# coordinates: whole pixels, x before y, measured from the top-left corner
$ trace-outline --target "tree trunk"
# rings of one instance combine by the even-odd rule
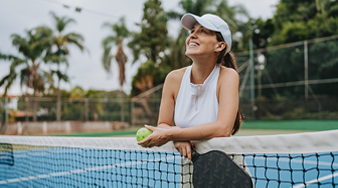
[[[33,105],[33,121],[36,122],[37,120],[37,110],[38,104],[37,106],[38,102],[36,93],[36,89],[34,89],[33,100],[34,98]]]
[[[56,115],[56,120],[59,121],[61,120],[61,100],[60,85],[60,79],[58,75],[58,79],[57,94],[57,100]],[[58,71],[60,71],[60,63],[58,63]]]
[[[5,121],[6,117],[5,119],[6,113],[6,107],[4,104],[4,110],[2,111],[1,107],[0,109],[1,115],[0,120],[1,118],[1,134],[4,134],[5,124],[6,122]],[[2,105],[2,102],[0,97],[0,105]]]
[[[61,120],[61,101],[60,86],[60,78],[58,78],[58,82],[57,93],[57,101],[56,116],[56,120],[59,121]]]
[[[29,120],[28,113],[29,105],[29,101],[27,92],[26,90],[25,97],[25,134],[28,135],[28,124]]]
[[[120,90],[120,99],[121,105],[120,103],[121,107],[121,122],[124,122],[125,121],[124,106],[124,97],[122,87],[121,85]]]

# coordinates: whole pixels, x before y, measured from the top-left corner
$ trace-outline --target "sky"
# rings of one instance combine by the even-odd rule
[[[103,49],[101,44],[103,39],[110,34],[109,29],[101,26],[106,22],[113,23],[118,21],[120,17],[124,16],[129,30],[134,31],[139,31],[139,27],[134,24],[141,22],[143,11],[143,5],[146,0],[0,0],[0,52],[6,54],[19,55],[16,49],[12,45],[10,36],[13,34],[25,35],[25,31],[41,25],[45,25],[53,28],[53,21],[50,12],[52,11],[59,16],[66,16],[73,19],[77,22],[68,26],[65,33],[72,32],[77,32],[85,38],[84,45],[86,49],[83,53],[77,47],[70,46],[69,67],[63,66],[60,68],[67,73],[70,79],[69,83],[61,82],[61,88],[69,90],[76,86],[80,86],[86,90],[90,89],[105,90],[109,91],[119,89],[118,78],[118,68],[117,63],[113,60],[111,74],[107,74],[102,65],[101,60]],[[227,0],[230,6],[241,4],[246,8],[251,17],[266,19],[272,17],[279,0]],[[130,93],[132,77],[136,74],[138,68],[141,64],[142,58],[137,62],[132,65],[132,57],[131,52],[128,48],[124,48],[129,59],[126,65],[126,82],[123,89],[128,95]],[[182,11],[178,5],[180,0],[162,0],[162,6],[165,11],[173,10]],[[177,36],[181,26],[179,21],[170,21],[168,24],[168,33],[173,37]],[[0,80],[9,73],[10,62],[6,61],[0,60]],[[20,95],[26,89],[20,88],[19,81],[15,81],[8,93],[11,95]],[[56,68],[42,64],[41,68],[47,71]],[[82,8],[81,12],[74,11],[76,7]],[[0,95],[4,90],[4,85],[0,89]],[[112,48],[114,55],[117,49]],[[66,4],[69,8],[62,6]]]

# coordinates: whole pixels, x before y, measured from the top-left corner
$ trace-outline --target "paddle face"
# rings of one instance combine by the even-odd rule
[[[220,151],[211,151],[207,153],[201,155],[194,151],[192,152],[193,158],[193,163],[194,167],[193,174],[193,182],[194,188],[214,188],[218,187],[227,188],[252,188],[253,186],[252,182],[251,177],[228,156],[224,153]]]

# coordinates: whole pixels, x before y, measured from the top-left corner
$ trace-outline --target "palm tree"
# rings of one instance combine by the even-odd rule
[[[44,90],[44,78],[45,72],[40,69],[40,66],[43,61],[43,58],[46,51],[46,46],[42,45],[36,45],[35,43],[40,40],[41,40],[47,36],[41,33],[37,35],[36,31],[33,29],[26,32],[27,37],[22,37],[17,34],[11,34],[12,42],[13,46],[15,46],[21,56],[9,55],[4,54],[0,54],[0,59],[11,61],[11,64],[9,74],[4,77],[0,80],[0,87],[5,84],[5,90],[3,96],[6,96],[8,90],[12,85],[15,79],[19,76],[20,82],[20,86],[26,86],[26,98],[28,95],[27,89],[29,88],[33,89],[34,104],[33,107],[34,121],[38,120],[36,115],[37,107],[37,102],[36,97],[39,97],[39,93],[42,93]],[[27,107],[28,100],[26,100]]]
[[[102,43],[104,50],[104,52],[102,58],[102,62],[103,66],[107,73],[111,74],[111,63],[113,57],[115,57],[111,55],[111,51],[114,46],[118,46],[117,53],[116,51],[115,58],[115,59],[119,67],[119,81],[121,94],[122,96],[123,90],[123,86],[125,82],[125,63],[126,63],[128,59],[124,52],[123,47],[123,40],[131,35],[125,24],[125,20],[122,16],[118,22],[114,24],[108,23],[104,23],[103,27],[107,27],[110,28],[113,34],[108,36],[107,37],[103,39]],[[121,121],[124,121],[124,104],[123,97],[121,97]]]
[[[83,45],[84,40],[83,36],[75,32],[65,33],[64,32],[68,25],[75,22],[75,20],[71,18],[65,16],[61,17],[57,16],[54,12],[50,12],[53,19],[55,28],[53,30],[45,26],[37,27],[37,32],[45,33],[48,37],[43,40],[39,41],[37,44],[51,45],[56,47],[56,51],[49,50],[44,60],[50,63],[57,63],[57,70],[51,72],[56,75],[58,79],[57,82],[57,101],[56,120],[59,121],[61,120],[61,103],[60,84],[61,80],[67,82],[68,78],[66,74],[60,71],[60,63],[64,63],[68,66],[67,56],[69,55],[69,51],[68,46],[70,44],[74,45],[82,51],[85,49]]]

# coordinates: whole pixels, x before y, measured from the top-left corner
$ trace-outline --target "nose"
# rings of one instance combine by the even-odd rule
[[[195,39],[197,38],[196,32],[194,32],[190,34],[189,37]]]

